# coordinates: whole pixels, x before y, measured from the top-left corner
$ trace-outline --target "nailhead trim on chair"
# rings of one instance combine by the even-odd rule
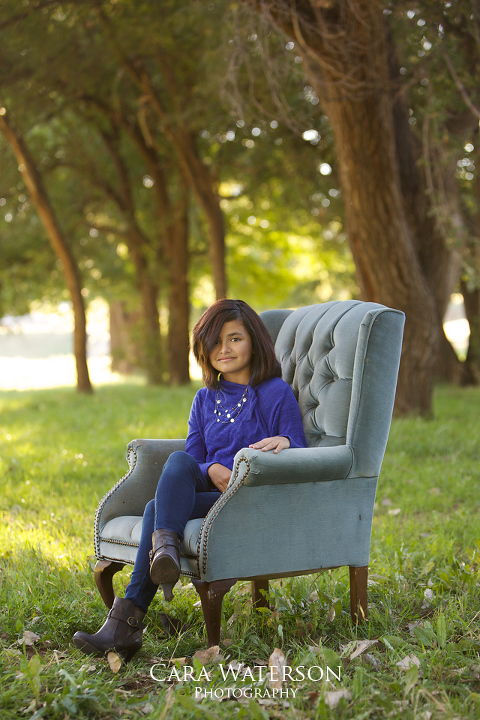
[[[130,547],[134,547],[138,549],[139,544],[134,542],[129,542],[111,538],[100,537],[101,541],[122,546]],[[187,555],[183,553],[180,553],[181,557],[184,557],[190,559],[197,559],[199,556],[193,556]],[[132,564],[130,561],[128,564]]]
[[[111,538],[100,537],[100,541],[102,541],[106,542],[123,546],[131,547],[135,547],[138,548],[139,544],[137,543],[124,541]]]
[[[97,559],[110,559],[100,555],[100,541],[102,541],[129,547],[138,547],[138,543],[131,543],[124,541],[100,537],[98,531],[99,515],[105,503],[110,497],[128,478],[132,473],[135,467],[137,460],[137,454],[135,448],[131,447],[127,459],[130,466],[129,470],[110,490],[102,499],[99,504],[96,511],[94,525],[95,530],[94,537],[94,548]],[[207,550],[208,536],[209,530],[212,523],[219,511],[228,500],[239,488],[243,483],[244,478],[250,473],[250,464],[247,458],[243,456],[238,459],[233,484],[237,481],[240,469],[241,461],[245,462],[247,469],[237,486],[229,494],[225,500],[225,493],[221,495],[204,520],[199,535],[201,537],[206,526],[205,535],[203,541],[204,552],[203,567],[203,573],[205,573],[208,556]],[[197,577],[193,572],[182,570],[182,575]],[[201,578],[201,572],[199,560],[200,552],[197,557],[198,577]],[[129,458],[131,452],[135,456],[131,465]],[[193,556],[187,556],[181,555],[185,557],[193,558]],[[118,558],[113,561],[119,562]],[[128,560],[124,562],[131,564]]]
[[[98,525],[100,513],[105,503],[116,490],[119,486],[123,484],[132,473],[135,467],[137,460],[137,455],[136,451],[133,447],[128,449],[127,460],[129,464],[129,470],[107,493],[100,502],[95,513],[94,528],[94,546],[95,556],[101,560],[100,549],[100,540],[103,538],[99,538]],[[134,460],[131,464],[130,459],[129,460],[131,452],[134,456]]]
[[[245,477],[250,473],[250,464],[248,458],[243,456],[238,459],[234,479],[232,485],[236,482],[239,474],[241,461],[245,462],[247,469],[237,486],[229,493],[228,492],[228,488],[220,497],[212,507],[204,521],[200,529],[199,538],[201,537],[205,527],[205,534],[203,538],[203,544],[204,554],[202,568],[205,575],[208,556],[207,550],[208,538],[208,534],[213,521],[223,506],[229,499],[243,484]],[[201,577],[201,573],[199,561],[200,557],[200,547],[197,559],[198,563],[199,577]],[[226,492],[228,495],[225,500]]]

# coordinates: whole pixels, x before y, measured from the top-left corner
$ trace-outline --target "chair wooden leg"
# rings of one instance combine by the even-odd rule
[[[125,565],[125,563],[118,562],[107,560],[98,560],[95,566],[94,573],[95,582],[102,598],[106,606],[110,609],[113,605],[115,594],[113,588],[113,575],[121,570]]]
[[[367,605],[368,599],[367,587],[368,573],[368,565],[360,567],[349,567],[350,575],[350,597],[351,617],[353,622],[362,623],[368,618],[368,609]]]
[[[252,603],[254,608],[269,607],[268,601],[266,597],[269,591],[269,583],[268,579],[260,579],[251,581]]]
[[[200,596],[207,633],[208,647],[219,645],[222,611],[222,604],[224,595],[229,591],[237,581],[236,579],[229,579],[207,582],[192,578],[192,582]]]

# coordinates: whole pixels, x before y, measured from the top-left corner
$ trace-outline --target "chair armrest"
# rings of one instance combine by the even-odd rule
[[[127,447],[127,460],[130,467],[128,473],[115,484],[99,503],[96,514],[95,525],[101,528],[111,519],[125,514],[142,516],[146,505],[154,496],[161,472],[166,461],[171,453],[185,448],[185,439],[137,439],[130,442]]]
[[[246,448],[236,453],[230,485],[236,484],[237,478],[247,486],[254,486],[339,480],[347,477],[352,466],[353,456],[351,448],[345,444],[331,447],[300,448],[283,450],[277,454]]]

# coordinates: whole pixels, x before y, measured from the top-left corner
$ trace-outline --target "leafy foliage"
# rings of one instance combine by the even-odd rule
[[[165,303],[166,251],[162,234],[168,219],[157,204],[158,181],[152,175],[132,136],[133,131],[142,134],[152,159],[167,180],[166,189],[174,201],[178,194],[179,163],[163,125],[148,106],[128,67],[143,67],[165,109],[167,119],[186,125],[197,143],[202,162],[211,167],[220,191],[231,184],[240,187],[245,203],[270,202],[269,227],[262,230],[257,256],[265,253],[265,240],[272,263],[288,247],[289,265],[322,267],[322,298],[345,279],[347,292],[353,292],[352,265],[345,248],[322,238],[322,228],[329,236],[329,222],[342,223],[338,189],[318,172],[318,153],[333,164],[328,126],[315,105],[319,102],[303,83],[301,70],[281,35],[265,28],[257,33],[252,14],[225,1],[206,7],[199,3],[164,2],[160,14],[156,3],[102,2],[33,4],[20,13],[16,2],[7,2],[1,27],[3,64],[0,78],[2,101],[38,160],[63,227],[69,237],[85,279],[85,294],[132,300],[132,287],[136,282],[128,236],[133,221],[142,236],[151,274],[160,283],[161,302]],[[1,228],[5,253],[1,268],[4,312],[23,312],[29,299],[62,297],[61,277],[53,262],[38,264],[39,250],[44,244],[42,230],[25,193],[7,149],[3,148],[10,167],[0,189],[9,226]],[[274,296],[280,304],[306,296],[314,302],[317,284],[311,274],[299,287],[299,272],[266,271],[262,282],[258,281],[258,267],[234,249],[252,242],[243,218],[231,220],[231,203],[226,197],[229,228],[227,265],[233,293],[247,293],[253,303],[262,307],[265,295],[281,280],[283,291]],[[206,304],[211,299],[201,289],[208,286],[208,229],[196,206],[190,209],[191,286],[194,303]],[[281,89],[283,104],[277,106],[262,68],[268,50],[269,64],[277,69],[276,87]],[[316,148],[299,134],[311,130]],[[318,260],[325,242],[328,260]],[[238,275],[249,278],[246,286],[237,283]],[[236,61],[230,64],[232,44],[236,49]],[[245,98],[241,105],[233,103],[233,96]],[[129,210],[125,193],[127,186],[132,205]],[[123,180],[119,174],[120,162],[126,171]],[[8,255],[8,242],[15,249],[14,256]],[[341,250],[339,263],[334,257],[337,246]],[[20,266],[22,283],[16,282]]]

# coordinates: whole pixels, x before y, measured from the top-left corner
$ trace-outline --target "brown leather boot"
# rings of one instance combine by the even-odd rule
[[[172,589],[178,580],[180,575],[180,537],[174,531],[163,529],[157,529],[152,535],[152,550],[150,556],[151,560],[150,565],[150,575],[153,583],[157,585],[161,585],[164,594],[165,600],[170,601],[173,597]]]
[[[110,651],[116,651],[125,661],[129,661],[142,645],[142,632],[145,627],[142,623],[145,613],[130,600],[116,597],[113,605],[104,624],[96,634],[92,635],[82,632],[76,632],[73,638],[75,646],[86,654],[101,656]]]

